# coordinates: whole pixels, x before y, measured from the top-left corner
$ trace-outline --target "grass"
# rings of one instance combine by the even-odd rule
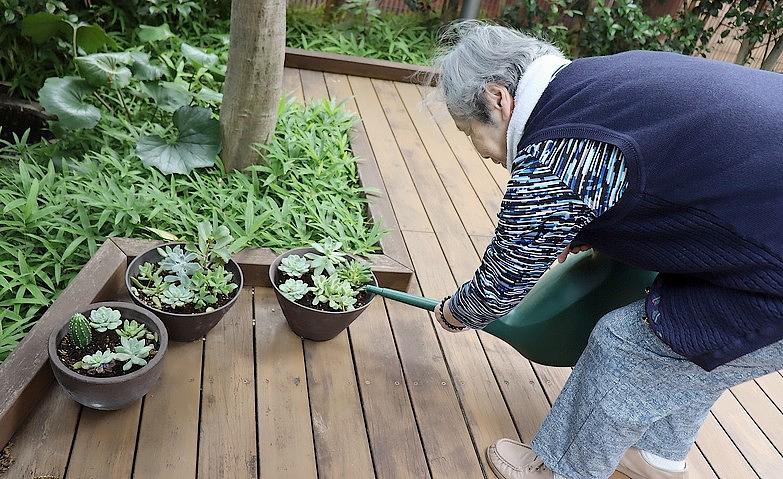
[[[347,17],[341,21],[331,21],[326,19],[322,9],[302,8],[289,8],[287,14],[287,43],[290,47],[344,54],[427,66],[434,52],[437,41],[438,20],[414,14],[405,14],[401,15],[384,13],[367,19]]]
[[[305,106],[298,103],[281,103],[275,134],[269,144],[257,147],[264,161],[241,172],[225,172],[220,164],[212,168],[195,170],[189,175],[167,175],[144,165],[134,152],[138,137],[152,133],[171,136],[171,118],[142,95],[127,95],[124,100],[107,93],[101,119],[94,129],[70,131],[56,142],[27,143],[25,136],[14,143],[0,146],[0,203],[3,211],[0,226],[0,361],[4,360],[60,292],[109,236],[152,238],[174,235],[185,239],[203,219],[213,219],[228,226],[233,236],[249,247],[267,247],[282,250],[332,238],[342,242],[347,250],[361,254],[376,251],[382,232],[382,225],[372,224],[366,216],[367,192],[359,185],[355,158],[350,150],[349,133],[355,119],[339,105],[326,101]],[[193,94],[205,87],[221,92],[227,48],[225,31],[214,30],[198,39],[188,41],[218,55],[219,63],[208,68],[189,65],[180,52],[181,38],[143,47],[169,69],[169,80],[187,86]],[[195,97],[192,103],[218,111],[215,102]],[[121,47],[140,49],[124,39]]]

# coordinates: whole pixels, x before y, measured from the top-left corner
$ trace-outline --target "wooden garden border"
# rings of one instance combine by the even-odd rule
[[[128,238],[110,238],[101,247],[36,323],[17,347],[0,366],[0,448],[4,447],[47,391],[54,379],[48,364],[47,344],[50,333],[61,320],[77,309],[90,303],[113,299],[118,291],[125,291],[124,274],[131,259],[161,242]],[[404,290],[408,289],[413,273],[412,263],[406,248],[364,126],[359,121],[351,133],[352,150],[359,160],[357,166],[361,184],[372,192],[368,196],[368,213],[374,223],[379,223],[387,232],[381,240],[381,253],[368,255],[381,286]],[[318,54],[301,50],[287,49],[285,65],[360,76],[373,75],[377,78],[401,81],[408,81],[417,68],[406,65],[330,54]],[[277,255],[268,248],[246,249],[234,257],[242,269],[246,286],[270,287],[268,276],[269,266]]]
[[[372,78],[376,79],[415,83],[421,83],[433,69],[429,67],[354,56],[292,48],[286,48],[285,61],[286,67]]]

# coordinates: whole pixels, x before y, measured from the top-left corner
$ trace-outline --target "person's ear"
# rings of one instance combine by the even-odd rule
[[[503,120],[508,120],[511,116],[514,105],[514,98],[506,87],[495,84],[489,84],[486,88],[486,93],[488,104],[492,110],[497,110]]]

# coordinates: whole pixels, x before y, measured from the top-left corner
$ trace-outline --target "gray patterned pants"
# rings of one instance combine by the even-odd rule
[[[644,302],[638,301],[608,314],[600,320],[592,334],[588,345],[563,390],[531,445],[549,468],[570,479],[604,479],[610,476],[627,448],[633,446],[671,460],[681,460],[686,457],[710,408],[725,390],[735,385],[783,368],[783,341],[768,346],[708,372],[674,352],[660,340],[643,320]]]

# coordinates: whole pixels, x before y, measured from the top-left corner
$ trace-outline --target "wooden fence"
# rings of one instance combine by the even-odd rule
[[[718,60],[733,62],[740,47],[740,41],[730,40],[721,41],[719,33],[724,27],[714,36],[715,40],[707,57]],[[515,0],[481,0],[481,11],[487,18],[496,18],[501,14],[506,5],[511,4]],[[404,0],[379,0],[379,7],[385,11],[400,13],[405,12],[409,10]],[[323,4],[325,0],[288,0],[289,5],[304,6],[314,6]],[[757,68],[761,66],[763,49],[754,52],[749,65]],[[444,0],[435,0],[431,3],[436,11],[442,8]],[[783,72],[783,57],[780,58],[774,70],[778,72]],[[718,22],[718,18],[713,18],[708,26],[715,26]]]

